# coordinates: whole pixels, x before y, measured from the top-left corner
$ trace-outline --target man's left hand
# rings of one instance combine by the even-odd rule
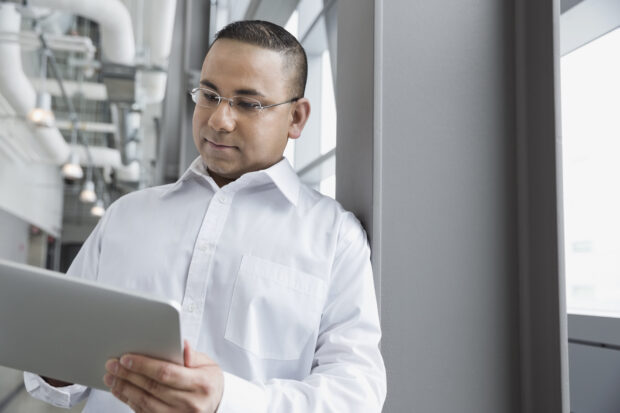
[[[198,412],[211,413],[215,412],[222,398],[224,381],[223,373],[219,366],[205,354],[195,351],[185,341],[184,356],[184,366],[134,354],[126,354],[119,359],[110,359],[106,364],[107,373],[104,377],[104,381],[116,398],[127,404],[136,412]]]

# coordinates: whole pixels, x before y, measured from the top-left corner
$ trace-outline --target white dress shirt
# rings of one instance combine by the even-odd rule
[[[182,336],[195,348],[213,358],[224,370],[224,392],[218,413],[381,412],[386,392],[385,368],[379,351],[380,329],[367,237],[358,220],[337,203],[302,184],[286,159],[265,170],[249,173],[219,189],[198,157],[176,183],[130,193],[112,204],[85,243],[69,269],[68,274],[135,291],[150,293],[182,303]],[[30,395],[56,405],[69,407],[88,395],[84,412],[117,412],[132,411],[110,393],[77,385],[56,389],[34,374],[25,373],[25,383]]]

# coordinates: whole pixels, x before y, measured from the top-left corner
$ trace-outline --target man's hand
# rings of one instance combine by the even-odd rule
[[[224,381],[223,372],[216,363],[204,354],[193,350],[186,340],[184,351],[184,367],[174,364],[140,355],[130,354],[124,355],[119,359],[110,359],[106,364],[107,373],[104,377],[104,382],[111,390],[115,397],[127,404],[136,412],[192,412],[211,413],[215,412],[222,398]]]

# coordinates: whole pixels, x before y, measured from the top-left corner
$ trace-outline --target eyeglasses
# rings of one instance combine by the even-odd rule
[[[230,107],[235,109],[242,114],[255,114],[260,112],[265,109],[294,102],[300,99],[300,97],[296,97],[286,101],[268,105],[264,105],[258,100],[250,97],[242,96],[234,96],[230,98],[220,96],[218,93],[210,89],[201,87],[192,89],[190,92],[193,101],[199,106],[207,108],[215,108],[223,101],[227,101]]]

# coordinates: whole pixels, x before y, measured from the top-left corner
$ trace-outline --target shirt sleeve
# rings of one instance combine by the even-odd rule
[[[25,387],[29,394],[33,397],[58,407],[69,408],[78,403],[89,395],[91,388],[77,384],[57,388],[44,381],[40,376],[28,372],[24,372],[24,381]],[[100,221],[85,242],[68,270],[66,275],[70,276],[92,280],[96,280],[101,240],[104,228],[109,215],[109,210]]]
[[[379,349],[381,333],[370,258],[370,251],[364,230],[352,214],[347,214],[339,238],[333,266],[328,298],[323,312],[311,373],[303,380],[272,379],[266,382],[248,381],[228,373],[224,373],[224,393],[217,413],[286,413],[290,412],[337,413],[381,413],[386,394],[386,378],[385,367]]]
[[[65,408],[70,408],[89,396],[90,388],[79,384],[75,384],[63,387],[55,387],[44,381],[40,376],[28,372],[24,372],[24,380],[25,388],[32,397],[58,407]]]

